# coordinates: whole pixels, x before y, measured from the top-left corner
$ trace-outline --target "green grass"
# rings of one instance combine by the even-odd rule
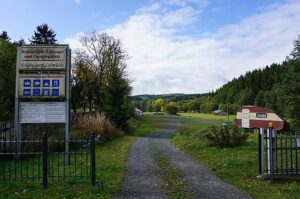
[[[198,122],[188,121],[183,124],[187,128],[178,132],[171,140],[177,147],[189,153],[198,160],[206,165],[226,182],[233,184],[240,188],[250,195],[256,198],[270,199],[277,198],[300,198],[300,183],[299,179],[287,180],[276,180],[274,184],[271,184],[266,181],[257,178],[258,172],[258,158],[257,149],[258,145],[257,134],[251,134],[246,143],[242,146],[234,148],[225,148],[223,149],[215,147],[209,147],[207,142],[204,136],[205,130],[210,124],[202,124]]]
[[[187,179],[182,175],[175,169],[173,168],[168,160],[165,156],[160,153],[156,153],[158,154],[155,154],[155,160],[157,163],[159,168],[160,168],[162,175],[163,187],[166,191],[167,189],[167,194],[172,198],[174,199],[179,198],[193,198],[193,193],[191,188],[188,183]]]
[[[227,120],[227,116],[221,116],[212,114],[202,113],[178,113],[178,115],[185,117],[190,117],[203,119],[210,120],[226,122]],[[235,120],[236,115],[229,115],[229,120],[230,122],[234,122]]]
[[[146,116],[142,118],[142,122],[132,134],[123,136],[115,139],[107,143],[96,146],[96,178],[98,182],[96,187],[92,187],[90,184],[90,180],[78,182],[71,180],[60,182],[54,181],[49,183],[49,188],[43,189],[39,182],[26,181],[18,182],[0,182],[0,198],[74,198],[111,198],[120,190],[122,182],[125,176],[125,169],[126,159],[130,148],[133,142],[140,136],[151,131],[153,131],[158,128],[163,124],[163,117]]]

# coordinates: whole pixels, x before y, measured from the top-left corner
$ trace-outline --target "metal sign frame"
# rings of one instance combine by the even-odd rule
[[[24,97],[19,95],[20,78],[20,74],[46,75],[53,74],[65,74],[64,88],[64,96],[55,96],[49,97],[53,99],[58,98],[57,102],[65,102],[65,121],[60,123],[65,123],[65,151],[67,155],[69,151],[70,131],[70,86],[71,64],[71,50],[68,45],[54,45],[23,45],[17,48],[16,80],[15,101],[15,127],[17,143],[20,143],[22,136],[20,118],[20,102],[24,102],[24,99],[27,98],[26,102],[31,99],[43,99],[43,102],[47,103],[47,97],[37,96],[30,96]],[[64,56],[61,61],[65,67],[47,68],[44,67],[27,69],[21,68],[20,67],[22,56],[22,49],[40,49],[35,51],[42,55],[45,51],[53,54],[57,53],[49,50],[48,51],[44,49],[64,49],[65,52],[63,52]],[[31,56],[29,55],[27,56],[34,59],[25,61],[37,61],[38,65],[45,66],[51,66],[51,58],[54,57],[54,61],[58,61],[57,60],[54,55],[48,57],[44,55]],[[20,146],[21,145],[17,144],[17,151],[20,152]],[[50,62],[48,65],[42,62]],[[66,157],[67,162],[69,162],[67,156]],[[43,58],[48,58],[44,61]]]

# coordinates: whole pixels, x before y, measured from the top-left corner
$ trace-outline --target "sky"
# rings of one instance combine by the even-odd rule
[[[227,82],[247,72],[258,68],[262,68],[273,63],[280,63],[286,59],[293,47],[293,42],[300,33],[300,0],[294,0],[159,0],[32,0],[0,0],[0,31],[5,30],[14,41],[22,38],[26,40],[32,36],[36,26],[45,23],[55,30],[58,43],[69,44],[73,50],[80,47],[79,40],[82,34],[94,30],[107,33],[121,40],[123,47],[131,57],[127,60],[129,77],[132,81],[133,95],[142,94],[189,93],[205,93],[217,89]]]

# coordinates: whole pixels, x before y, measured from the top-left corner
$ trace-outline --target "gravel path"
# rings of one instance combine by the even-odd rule
[[[181,125],[180,123],[182,119],[177,117],[168,116],[165,127],[156,131],[158,132],[151,133],[144,137],[139,138],[133,145],[129,155],[126,170],[126,177],[124,182],[122,191],[118,197],[119,198],[145,198],[150,199],[163,198],[167,198],[167,191],[162,189],[161,173],[154,159],[155,154],[158,152],[167,157],[173,167],[185,177],[194,191],[193,191],[196,198],[211,199],[235,199],[250,198],[235,187],[224,182],[217,177],[206,167],[200,164],[187,154],[180,151],[171,144],[168,139]]]

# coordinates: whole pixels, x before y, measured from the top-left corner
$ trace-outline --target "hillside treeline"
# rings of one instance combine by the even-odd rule
[[[218,109],[227,111],[231,114],[235,114],[238,107],[244,105],[252,105],[274,109],[278,115],[290,122],[293,128],[300,128],[300,35],[297,40],[294,41],[294,48],[289,56],[280,64],[273,64],[262,69],[257,69],[240,76],[227,83],[220,88],[213,92],[211,92],[207,95],[186,100],[175,100],[171,98],[158,100],[158,99],[149,100],[143,99],[135,104],[144,111],[158,111],[172,101],[177,103],[179,111],[184,112],[195,112],[210,113],[214,110]]]

